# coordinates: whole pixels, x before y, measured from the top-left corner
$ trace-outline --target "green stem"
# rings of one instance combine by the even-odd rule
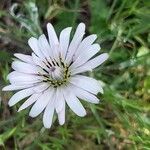
[[[110,19],[111,15],[113,12],[115,6],[117,2],[117,0],[114,0],[109,12],[107,19],[107,21]]]
[[[122,31],[119,27],[119,30],[117,36],[115,40],[109,53],[110,56],[116,47],[117,47],[118,43],[119,40],[122,34]]]
[[[76,11],[74,14],[73,20],[72,23],[73,28],[75,26],[78,15],[78,11]],[[81,1],[77,0],[76,0],[74,10],[77,10],[78,9],[79,5],[79,2]]]
[[[106,139],[107,139],[110,150],[114,150],[114,148],[112,142],[111,142],[107,133],[104,126],[103,121],[99,116],[95,107],[91,104],[90,106],[91,110],[99,125],[102,131],[102,133]]]
[[[119,16],[120,15],[122,10],[123,10],[124,6],[127,1],[128,0],[123,0],[123,3],[122,1],[121,5],[117,11],[116,16],[115,14],[114,20],[117,20]]]
[[[148,47],[144,40],[139,36],[135,36],[134,38],[142,45],[145,47]]]

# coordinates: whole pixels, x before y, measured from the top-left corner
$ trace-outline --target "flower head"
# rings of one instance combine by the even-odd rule
[[[52,124],[52,121],[55,110],[56,111],[60,125],[65,124],[65,107],[66,103],[74,113],[81,117],[86,115],[86,112],[79,99],[81,99],[93,103],[97,103],[100,101],[96,96],[98,92],[103,92],[102,88],[98,81],[90,77],[87,77],[80,74],[85,72],[90,71],[98,66],[104,62],[108,57],[107,53],[102,54],[93,58],[94,55],[99,52],[100,48],[99,44],[93,44],[97,37],[95,34],[89,36],[83,39],[85,32],[85,25],[82,23],[79,24],[70,43],[70,39],[71,27],[66,28],[60,32],[59,40],[52,25],[49,22],[47,25],[48,38],[43,34],[37,39],[33,37],[30,38],[28,42],[29,45],[33,51],[32,55],[26,55],[17,53],[13,55],[17,58],[12,64],[12,68],[15,70],[9,74],[8,78],[11,84],[3,88],[3,91],[7,91],[20,90],[13,95],[9,101],[9,107],[14,105],[25,98],[28,98],[21,106],[18,111],[20,111],[26,108],[31,105],[33,105],[31,109],[29,115],[34,118],[43,112],[43,123],[46,128],[50,128]]]

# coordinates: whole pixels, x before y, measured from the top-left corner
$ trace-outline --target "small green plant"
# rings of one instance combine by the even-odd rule
[[[17,52],[27,54],[32,54],[27,44],[27,40],[32,36],[37,37],[44,31],[47,23],[52,22],[59,34],[62,29],[69,26],[73,26],[73,31],[79,22],[83,22],[87,25],[86,35],[93,33],[98,35],[97,41],[101,46],[101,52],[105,52],[109,53],[109,60],[89,75],[100,81],[104,88],[104,95],[97,95],[101,102],[97,105],[83,103],[88,110],[86,118],[78,118],[71,112],[68,113],[65,125],[59,126],[56,115],[53,120],[53,127],[49,130],[44,128],[41,121],[42,115],[34,120],[28,117],[29,109],[18,113],[19,104],[12,108],[8,108],[7,103],[13,93],[9,92],[5,93],[1,92],[0,95],[1,102],[0,109],[0,149],[32,150],[37,149],[47,150],[51,149],[61,150],[65,149],[72,150],[97,150],[101,149],[120,150],[149,150],[150,148],[150,73],[150,32],[150,9],[149,11],[150,3],[148,0],[114,0],[110,1],[100,0],[87,0],[83,1],[77,0],[70,0],[61,1],[55,0],[51,1],[43,0],[25,0],[14,3],[10,0],[1,2],[0,7],[0,88],[4,87],[8,83],[6,76],[11,70],[11,65],[13,54]]]

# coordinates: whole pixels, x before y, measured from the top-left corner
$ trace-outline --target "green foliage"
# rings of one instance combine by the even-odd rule
[[[5,1],[0,4],[0,87],[2,87],[8,82],[6,77],[10,70],[12,57],[15,52],[27,53],[31,53],[30,49],[27,45],[27,39],[33,36],[38,37],[46,28],[46,22],[52,22],[58,33],[64,28],[70,26],[76,27],[79,22],[86,20],[87,28],[87,33],[94,33],[98,35],[97,42],[101,44],[101,52],[108,52],[110,56],[108,61],[92,73],[90,75],[101,81],[104,86],[104,95],[97,95],[101,100],[101,104],[94,105],[83,102],[88,113],[86,117],[80,118],[74,115],[71,111],[67,109],[66,114],[66,125],[59,126],[55,116],[53,127],[49,130],[42,127],[42,116],[35,119],[28,118],[29,109],[18,113],[16,111],[18,107],[14,108],[7,108],[7,102],[13,93],[0,93],[0,98],[2,101],[0,107],[0,149],[31,150],[39,149],[46,150],[52,149],[61,150],[65,149],[72,150],[99,150],[103,149],[118,150],[150,150],[150,48],[150,1],[146,0],[87,0],[83,1],[77,0],[66,0],[62,1],[54,0],[46,1],[48,0],[26,0],[15,3],[8,0],[8,5]]]

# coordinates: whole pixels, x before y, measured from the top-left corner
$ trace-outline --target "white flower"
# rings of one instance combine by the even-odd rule
[[[29,114],[31,117],[35,117],[44,111],[43,116],[43,123],[45,128],[50,128],[52,124],[53,115],[55,110],[58,116],[59,124],[62,125],[65,123],[65,107],[66,103],[75,114],[82,117],[86,115],[86,111],[79,100],[80,99],[93,103],[97,103],[100,101],[96,96],[98,92],[103,93],[103,89],[97,80],[78,74],[88,71],[90,71],[98,66],[104,62],[108,57],[107,53],[102,54],[93,58],[97,52],[99,52],[100,48],[99,44],[93,44],[97,37],[95,34],[89,36],[83,39],[85,32],[85,25],[82,23],[79,24],[72,39],[70,43],[70,37],[71,27],[66,28],[60,32],[59,40],[52,25],[48,22],[47,27],[48,37],[49,41],[47,40],[45,35],[43,34],[37,39],[33,37],[30,38],[28,42],[29,45],[33,51],[32,55],[14,54],[17,59],[12,64],[12,68],[15,70],[9,74],[8,78],[11,84],[3,88],[3,91],[7,91],[20,90],[11,97],[8,104],[12,106],[25,98],[29,97],[21,106],[18,111],[22,110],[33,104]]]

